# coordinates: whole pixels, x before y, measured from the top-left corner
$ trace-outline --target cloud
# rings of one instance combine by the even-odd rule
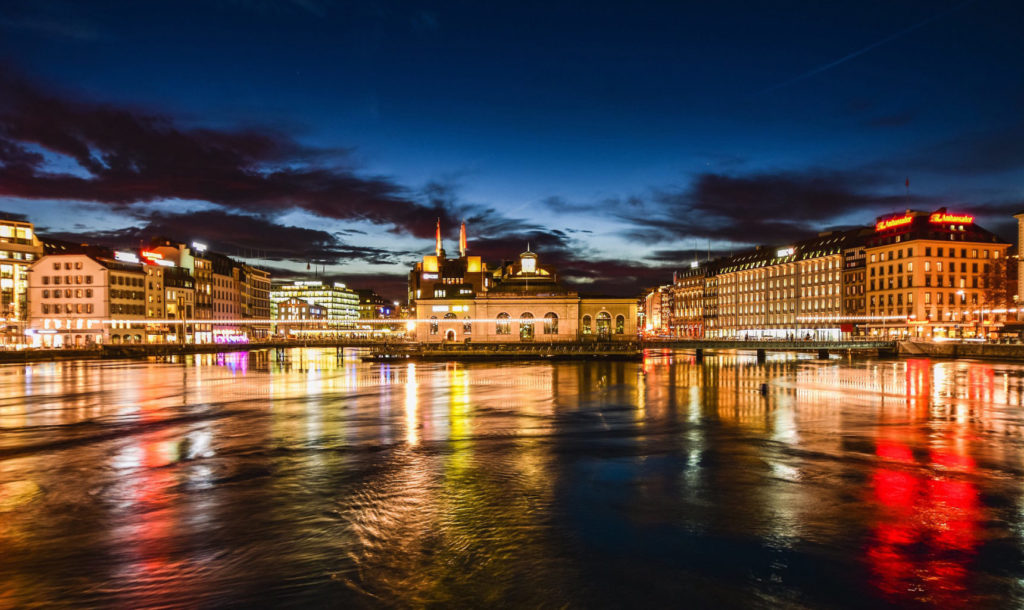
[[[692,237],[751,244],[788,241],[816,233],[850,213],[882,213],[908,204],[905,194],[878,192],[893,180],[882,175],[856,171],[840,172],[831,170],[809,169],[803,171],[739,174],[705,173],[697,175],[686,188],[654,190],[643,203],[644,213],[617,212],[619,219],[634,224],[623,233],[631,238],[652,241],[669,241]],[[909,203],[930,203],[929,198],[915,197]],[[630,203],[620,207],[633,208],[636,204]]]
[[[373,264],[399,264],[412,255],[408,252],[346,244],[338,236],[323,230],[284,225],[264,217],[233,213],[215,209],[182,214],[166,213],[148,213],[136,209],[138,225],[115,230],[88,233],[90,242],[117,247],[134,247],[155,237],[164,237],[189,242],[194,240],[203,242],[213,250],[231,256],[253,257],[270,261],[312,262],[326,264],[336,264],[355,261]],[[59,239],[78,241],[82,239],[81,233],[47,232],[41,229],[46,235]]]
[[[74,101],[42,91],[22,79],[0,77],[0,196],[95,202],[122,209],[136,203],[168,199],[205,200],[230,210],[266,215],[301,209],[325,218],[368,221],[396,232],[407,232],[420,237],[430,237],[437,217],[450,226],[456,222],[445,201],[419,194],[384,176],[363,175],[345,163],[347,150],[319,149],[301,144],[291,136],[268,129],[222,129],[184,128],[167,116],[122,107]],[[57,173],[40,150],[77,165],[80,171]]]

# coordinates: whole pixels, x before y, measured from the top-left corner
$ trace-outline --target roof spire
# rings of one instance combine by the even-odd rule
[[[440,220],[438,217],[436,227],[435,248],[435,252],[438,257],[442,256],[442,240],[441,233]]]
[[[459,247],[460,253],[460,257],[465,257],[467,252],[467,248],[466,227],[465,221],[461,222],[460,236]]]

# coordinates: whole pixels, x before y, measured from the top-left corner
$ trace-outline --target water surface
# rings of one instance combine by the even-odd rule
[[[741,607],[1019,606],[1024,601],[1023,366],[965,361],[798,360],[786,355],[759,365],[753,355],[726,353],[698,363],[687,353],[650,352],[644,363],[598,362],[479,364],[433,363],[363,364],[355,351],[299,350],[188,356],[182,362],[88,361],[0,366],[0,606],[96,605],[130,607],[184,605],[620,607],[679,605]]]

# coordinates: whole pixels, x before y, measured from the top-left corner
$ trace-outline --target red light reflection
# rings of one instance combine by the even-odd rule
[[[901,465],[885,464],[876,470],[872,478],[873,499],[880,507],[877,523],[869,540],[866,557],[874,576],[873,583],[883,595],[897,602],[913,601],[932,603],[945,607],[963,605],[966,601],[968,564],[979,542],[979,524],[983,517],[976,486],[972,482],[922,471],[914,461],[912,448],[900,443],[883,441],[878,443],[876,453],[881,458]],[[933,451],[929,455],[933,465],[965,472],[973,471],[974,462],[969,456]]]

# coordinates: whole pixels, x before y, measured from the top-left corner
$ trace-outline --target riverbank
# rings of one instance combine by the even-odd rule
[[[426,360],[495,361],[506,360],[642,360],[643,350],[640,344],[631,342],[587,343],[567,343],[445,344],[392,346],[376,349],[369,355],[362,357],[365,362],[390,362],[409,359]]]
[[[1000,344],[960,342],[953,341],[940,343],[908,341],[903,341],[898,344],[897,352],[899,356],[911,358],[918,357],[955,359],[960,358],[989,359],[1011,361],[1024,361],[1024,344]]]
[[[332,341],[299,343],[293,342],[267,342],[235,344],[170,345],[166,344],[148,345],[109,345],[87,349],[33,349],[0,351],[0,363],[11,363],[80,360],[115,359],[133,359],[201,354],[252,351],[271,349],[286,349],[307,347],[334,348],[359,347],[373,347],[380,346],[380,342],[360,341]]]

